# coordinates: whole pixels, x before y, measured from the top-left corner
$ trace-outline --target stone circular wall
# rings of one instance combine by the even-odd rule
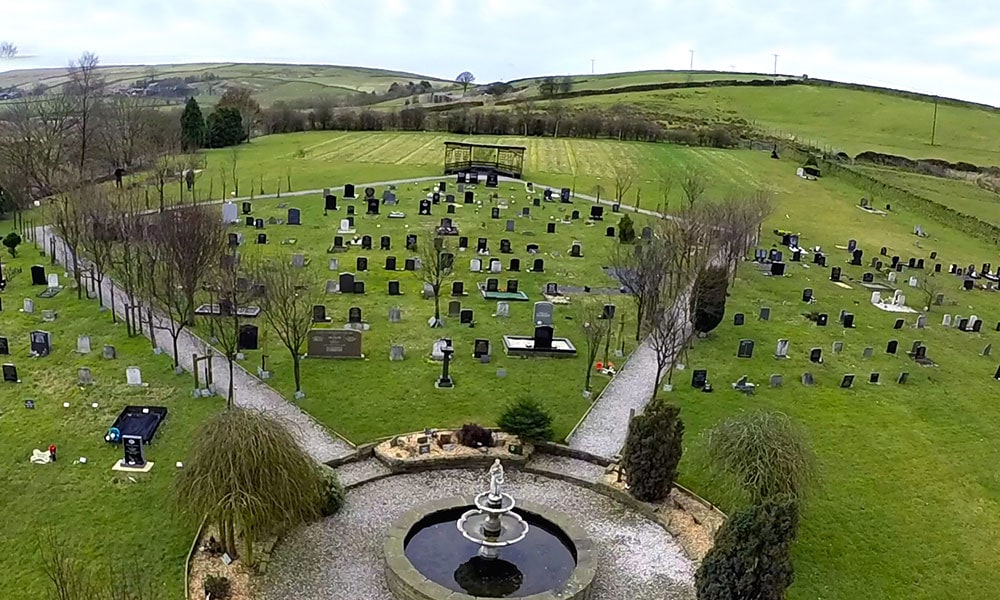
[[[476,600],[475,597],[450,590],[424,577],[412,564],[405,554],[405,541],[410,530],[427,515],[446,510],[471,506],[475,503],[473,497],[455,496],[432,501],[408,510],[394,522],[387,535],[384,546],[386,584],[398,600]],[[519,598],[523,600],[589,600],[591,587],[596,573],[596,565],[591,542],[585,531],[565,515],[548,507],[519,499],[517,504],[520,510],[538,515],[561,529],[574,547],[576,555],[576,566],[566,583],[558,589]]]

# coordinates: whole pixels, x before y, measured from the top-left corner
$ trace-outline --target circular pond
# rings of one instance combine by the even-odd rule
[[[431,513],[420,520],[411,528],[404,540],[404,554],[415,569],[428,579],[450,590],[487,598],[521,597],[561,588],[569,579],[577,565],[575,545],[560,528],[542,516],[522,510],[515,510],[529,525],[526,538],[500,550],[498,558],[490,559],[479,556],[480,545],[465,538],[456,525],[463,512],[475,507],[462,506]]]

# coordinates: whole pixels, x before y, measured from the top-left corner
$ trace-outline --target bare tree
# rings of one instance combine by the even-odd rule
[[[157,190],[159,202],[159,209],[161,212],[165,210],[165,202],[166,188],[172,178],[176,176],[180,170],[180,163],[177,157],[169,154],[162,154],[156,160],[152,168],[153,186]]]
[[[79,561],[72,559],[68,550],[68,546],[63,539],[50,528],[43,532],[38,544],[42,562],[42,568],[47,578],[52,583],[51,596],[54,600],[89,600],[94,590],[89,577]]]
[[[587,297],[581,309],[582,317],[581,328],[587,347],[587,360],[585,382],[585,391],[591,391],[591,378],[594,365],[602,344],[605,344],[610,335],[612,319],[603,319],[603,304]]]
[[[691,209],[704,194],[707,187],[707,180],[705,176],[702,172],[695,170],[688,170],[685,174],[681,181],[681,187],[688,203],[688,208]]]
[[[295,267],[289,261],[267,260],[253,264],[250,270],[254,280],[264,288],[264,294],[256,298],[261,304],[263,319],[276,334],[288,351],[292,359],[296,393],[301,393],[301,360],[312,324],[312,307],[320,302],[319,287],[305,269]]]
[[[6,104],[6,109],[0,116],[0,162],[8,176],[7,187],[17,187],[27,199],[36,199],[52,195],[72,185],[73,178],[69,176],[67,165],[73,152],[75,119],[73,103],[65,95],[55,95],[43,102],[25,99]]]
[[[0,43],[0,59],[8,59],[15,58],[18,54],[18,48],[12,42],[4,41]]]
[[[429,244],[422,244],[418,253],[421,260],[420,268],[414,271],[415,275],[425,284],[432,289],[435,309],[434,316],[429,325],[435,328],[445,326],[440,316],[440,297],[442,288],[450,283],[453,276],[454,255],[448,250],[446,239],[442,236],[438,236]]]
[[[666,214],[669,208],[670,196],[674,186],[674,181],[667,170],[660,170],[657,174],[657,182],[661,203],[656,211]]]
[[[636,323],[635,341],[639,341],[644,331],[647,312],[659,312],[660,281],[664,276],[665,267],[662,244],[654,239],[639,239],[633,244],[625,244],[614,242],[609,258],[615,277],[619,282],[622,290],[631,297],[636,306]]]
[[[98,74],[99,60],[97,55],[85,51],[78,60],[71,61],[69,68],[69,80],[65,86],[66,94],[75,100],[75,114],[77,121],[79,148],[79,173],[83,173],[88,157],[88,147],[94,134],[93,125],[95,115],[102,100],[105,84],[104,78]]]
[[[233,192],[235,196],[239,196],[238,164],[240,153],[239,146],[232,146],[229,155],[229,160],[227,164],[230,174],[233,186]]]
[[[185,311],[180,313],[181,319],[188,325],[194,324],[195,295],[209,279],[212,271],[218,264],[225,251],[226,238],[224,228],[218,216],[212,211],[200,206],[186,206],[160,214],[157,223],[158,234],[157,239],[163,259],[170,263],[170,268],[176,272],[176,280],[181,290]]]
[[[142,209],[137,192],[129,192],[124,197],[119,199],[114,223],[115,235],[122,242],[113,245],[111,264],[126,296],[126,327],[129,337],[139,332],[135,322],[136,306],[141,300],[141,292],[144,288],[140,268],[140,257],[141,247],[147,240],[145,228],[147,220],[142,218]]]
[[[108,168],[128,168],[145,166],[150,156],[155,154],[153,129],[159,126],[159,113],[144,103],[142,99],[133,96],[115,95],[106,100],[100,107],[100,128],[95,132],[103,160]]]
[[[233,379],[235,364],[239,350],[240,330],[245,321],[240,311],[247,306],[252,296],[252,289],[245,284],[240,265],[239,255],[233,251],[222,255],[216,266],[211,273],[211,280],[208,286],[217,296],[220,315],[207,317],[210,333],[215,343],[221,350],[228,363],[229,382],[227,396],[227,408],[232,408],[234,401],[234,384]]]
[[[465,94],[469,85],[475,81],[475,77],[471,72],[467,71],[462,71],[456,78],[456,82],[463,86],[463,95]]]
[[[220,98],[216,107],[234,107],[240,112],[241,120],[246,134],[246,138],[249,142],[260,114],[260,104],[252,97],[252,91],[248,88],[240,86],[233,86],[225,88],[227,89]]]
[[[103,282],[107,273],[111,266],[114,254],[114,247],[122,241],[117,235],[117,207],[100,188],[91,187],[84,189],[88,192],[80,195],[76,200],[82,221],[81,246],[89,259],[92,276],[97,288],[99,303],[103,306]]]
[[[634,183],[637,173],[635,166],[629,162],[616,162],[613,167],[615,183],[615,198],[618,203],[622,203],[623,199]]]
[[[546,108],[553,121],[553,137],[559,137],[559,128],[561,121],[569,115],[569,112],[564,104],[558,101],[551,101]]]
[[[754,247],[759,236],[759,231],[762,223],[772,211],[772,202],[769,194],[761,189],[749,194],[735,194],[716,206],[716,216],[717,220],[716,235],[720,245],[720,251],[730,273],[731,281],[735,283],[737,268],[750,249]]]
[[[928,312],[937,304],[936,299],[939,295],[943,295],[945,284],[930,271],[926,276],[919,278],[917,287],[925,301],[925,307]]]
[[[84,217],[77,202],[64,195],[59,198],[54,199],[52,215],[54,229],[62,240],[65,248],[69,251],[72,264],[73,276],[77,286],[77,292],[78,298],[82,298],[83,288],[81,284],[81,279],[79,265],[79,255],[85,228]]]

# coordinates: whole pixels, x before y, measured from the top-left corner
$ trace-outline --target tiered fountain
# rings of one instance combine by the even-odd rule
[[[530,502],[517,502],[500,488],[506,483],[501,461],[496,460],[489,471],[489,490],[472,497],[454,497],[435,501],[407,512],[394,525],[385,546],[387,583],[395,595],[402,600],[463,600],[467,598],[529,598],[533,600],[582,600],[587,598],[596,568],[590,550],[591,544],[585,533],[566,516]]]

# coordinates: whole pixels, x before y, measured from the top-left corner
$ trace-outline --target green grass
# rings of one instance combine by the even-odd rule
[[[123,325],[112,325],[109,313],[98,313],[96,301],[77,300],[74,291],[68,288],[52,299],[35,298],[40,288],[31,286],[29,266],[41,262],[58,273],[27,242],[16,259],[3,256],[5,273],[21,267],[2,295],[3,311],[0,315],[0,334],[9,339],[11,354],[0,358],[17,366],[21,384],[0,383],[0,489],[0,509],[6,517],[0,525],[0,540],[6,550],[0,558],[0,587],[30,598],[46,597],[50,586],[43,572],[37,542],[46,528],[53,528],[64,541],[70,555],[91,569],[106,569],[113,563],[132,564],[132,560],[166,597],[181,597],[184,560],[197,525],[173,515],[170,489],[177,461],[184,461],[196,426],[222,406],[218,399],[193,400],[188,393],[193,384],[188,376],[174,376],[168,357],[154,355],[146,338],[127,338]],[[104,434],[124,405],[165,405],[170,412],[145,455],[156,464],[151,473],[131,476],[111,472],[111,465],[121,458],[121,448],[104,443]],[[43,358],[29,358],[29,332],[38,329],[49,331],[53,339],[53,354]],[[42,466],[29,463],[32,449],[44,449],[56,443],[60,457],[56,463]],[[125,368],[138,365],[149,387],[135,388],[125,386]],[[96,384],[89,388],[77,387],[77,369],[90,366]],[[77,335],[90,334],[93,351],[88,355],[75,354]],[[100,358],[104,343],[115,345],[119,357],[111,362]],[[35,299],[35,314],[18,312],[23,297]],[[42,323],[41,310],[56,309],[59,318],[53,323]],[[34,411],[23,407],[28,398],[36,400]],[[80,457],[87,457],[87,464],[74,463]]]
[[[417,203],[432,183],[399,185],[400,209],[408,214],[407,219],[387,219],[388,207],[377,217],[364,216],[364,201],[355,201],[357,235],[372,234],[374,250],[327,254],[341,218],[346,216],[346,203],[341,199],[341,210],[324,217],[321,195],[300,198],[254,201],[254,217],[285,219],[288,210],[275,207],[281,202],[301,209],[302,226],[268,225],[268,246],[250,244],[257,231],[240,225],[230,229],[246,235],[245,256],[261,253],[290,261],[292,253],[302,252],[311,263],[306,267],[319,286],[343,271],[355,271],[357,256],[367,256],[370,271],[355,275],[367,285],[365,296],[330,294],[324,298],[331,324],[323,327],[340,327],[347,322],[349,307],[359,306],[372,329],[363,333],[364,361],[307,359],[303,367],[303,387],[308,396],[298,404],[323,423],[357,443],[400,432],[428,427],[458,426],[469,421],[493,425],[507,401],[530,395],[540,400],[553,414],[556,437],[564,438],[589,406],[582,393],[587,361],[585,343],[580,330],[582,319],[579,295],[569,305],[556,307],[555,336],[568,337],[578,348],[579,356],[569,359],[521,359],[505,357],[501,337],[506,334],[531,335],[533,302],[541,300],[545,283],[615,289],[618,285],[602,271],[610,244],[604,228],[619,221],[608,209],[607,223],[587,226],[582,219],[569,224],[558,223],[556,234],[546,234],[546,224],[555,216],[568,218],[573,208],[588,216],[590,203],[579,202],[573,206],[551,203],[531,208],[531,218],[518,217],[522,206],[531,205],[523,186],[505,184],[500,191],[511,203],[498,220],[491,219],[488,191],[480,184],[476,198],[486,200],[482,209],[463,204],[460,194],[453,221],[470,240],[471,251],[458,251],[458,238],[449,240],[455,259],[455,278],[464,282],[468,296],[460,299],[463,307],[474,309],[476,327],[459,326],[457,318],[446,318],[446,328],[430,330],[426,321],[433,316],[433,301],[421,298],[422,283],[414,273],[403,271],[405,259],[417,255],[404,249],[406,233],[417,233],[418,243],[431,243],[433,229],[446,214],[445,203],[433,207],[432,217],[417,217]],[[272,332],[264,349],[247,353],[247,366],[258,364],[261,352],[268,353],[271,383],[289,399],[294,393],[291,358]],[[510,302],[510,319],[493,318],[496,302],[484,299],[474,290],[489,277],[497,277],[502,288],[512,277],[529,297],[529,302]],[[433,388],[442,366],[429,358],[434,339],[452,336],[458,353],[451,369],[458,386],[444,391]],[[493,256],[500,258],[505,272],[495,275],[469,272],[478,237],[488,237]],[[493,349],[492,364],[480,364],[470,356],[475,338],[490,339]],[[528,273],[533,257],[524,252],[526,243],[539,243],[546,272]],[[622,315],[634,313],[626,296],[596,297],[617,304]],[[390,363],[388,356],[391,344],[403,344],[407,360]],[[403,323],[389,324],[387,310],[396,304],[402,308]],[[583,243],[584,258],[570,258],[567,253],[574,239]],[[388,297],[387,286],[391,279],[400,280],[403,297]],[[626,352],[633,348],[634,323],[626,321]],[[384,271],[385,256],[396,255],[398,272]],[[379,251],[379,237],[389,234],[393,245],[391,251]],[[514,254],[499,253],[499,239],[510,238]],[[512,256],[521,259],[521,273],[506,271]],[[442,295],[442,313],[447,312],[451,286]],[[594,376],[595,394],[602,388],[607,378]],[[327,259],[337,257],[340,269],[330,272]],[[515,219],[515,232],[504,232],[506,219]],[[454,177],[448,177],[449,191],[455,193]],[[495,374],[500,368],[508,372],[503,379]],[[295,246],[280,243],[294,237]]]
[[[186,64],[146,66],[142,65],[101,67],[100,71],[112,89],[127,88],[137,80],[148,79],[151,75],[160,80],[174,77],[201,76],[207,73],[215,74],[218,79],[213,82],[214,95],[209,95],[209,83],[197,82],[192,84],[198,91],[199,102],[213,103],[226,85],[237,85],[250,88],[262,105],[267,106],[279,100],[287,101],[325,96],[351,96],[374,91],[383,94],[394,81],[401,84],[428,80],[438,89],[449,89],[455,86],[454,82],[417,74],[369,68],[327,65],[263,64],[233,63],[192,63]],[[27,90],[39,82],[55,89],[69,80],[67,68],[17,70],[0,73],[0,88],[17,86]]]
[[[761,74],[714,71],[703,72],[696,71],[653,70],[649,71],[625,72],[590,75],[576,75],[571,77],[573,84],[572,90],[605,90],[630,86],[661,83],[686,82],[699,82],[725,80],[744,80],[772,79],[772,77]],[[510,81],[512,85],[519,88],[527,85],[532,90],[537,92],[538,87],[544,78],[539,77]]]
[[[763,408],[787,412],[808,428],[819,459],[821,480],[806,510],[795,552],[797,574],[789,598],[991,598],[999,583],[995,545],[1000,484],[993,467],[1000,455],[993,441],[998,433],[993,359],[977,355],[986,344],[1000,342],[1000,334],[992,331],[1000,313],[1000,299],[984,292],[961,293],[959,279],[943,274],[947,306],[933,308],[924,331],[912,328],[916,315],[907,315],[903,330],[891,329],[897,315],[880,311],[868,303],[870,293],[858,284],[867,268],[847,266],[848,253],[833,247],[854,237],[865,251],[864,265],[884,244],[892,255],[925,257],[935,249],[942,263],[982,263],[994,254],[958,231],[936,226],[930,229],[931,238],[919,239],[911,235],[917,216],[898,212],[879,217],[855,209],[857,192],[835,180],[808,182],[776,174],[771,179],[779,205],[763,231],[779,228],[801,232],[803,246],[821,245],[829,255],[829,266],[842,265],[850,291],[828,282],[829,270],[789,263],[789,276],[780,280],[759,275],[749,262],[742,267],[723,323],[710,339],[698,342],[685,370],[676,375],[674,392],[665,396],[681,405],[688,433],[681,482],[729,508],[721,489],[699,469],[704,454],[697,435],[723,417],[747,409]],[[945,313],[980,316],[986,321],[982,334],[965,333],[939,325]],[[914,340],[922,340],[938,367],[921,368],[903,354]],[[687,385],[693,368],[707,368],[716,392],[707,396]],[[730,383],[744,374],[762,387],[749,398],[730,389]],[[755,339],[754,359],[735,359],[739,339]],[[830,326],[820,329],[801,315],[812,310],[831,314]],[[772,356],[778,338],[791,339],[790,358],[781,362]],[[857,328],[845,331],[835,320],[842,308],[856,314]],[[800,301],[801,289],[812,287],[819,302],[811,307]],[[823,348],[824,365],[812,365],[807,358],[811,347]],[[805,370],[814,373],[817,385],[808,389],[798,381]],[[852,390],[838,389],[844,373],[858,376]],[[768,389],[768,378],[775,373],[784,375],[784,388]],[[884,351],[888,340],[897,338],[901,354],[890,357]],[[918,291],[902,284],[911,305],[921,305]],[[763,323],[756,318],[760,306],[771,306],[771,320]],[[738,311],[748,315],[745,327],[733,327],[732,315]],[[901,387],[894,382],[900,371],[910,372],[910,383]],[[882,385],[867,384],[871,371],[881,372]],[[764,233],[762,247],[781,241],[771,233]],[[842,355],[831,352],[835,339],[846,343]],[[873,359],[861,359],[866,345],[874,348]]]
[[[900,170],[876,167],[860,166],[855,168],[886,183],[909,191],[923,197],[994,225],[1000,225],[1000,194],[991,191],[978,186],[973,180],[950,179],[914,173]]]
[[[979,108],[943,104],[939,105],[935,146],[930,145],[931,128],[934,108],[933,103],[880,93],[811,85],[795,85],[782,87],[743,87],[705,88],[614,94],[578,98],[564,101],[573,106],[604,106],[621,103],[636,105],[648,113],[669,122],[674,115],[723,122],[743,120],[775,134],[794,135],[799,139],[822,147],[842,150],[853,156],[864,151],[875,151],[915,158],[940,158],[953,161],[965,160],[982,165],[1000,164],[1000,112]]]

